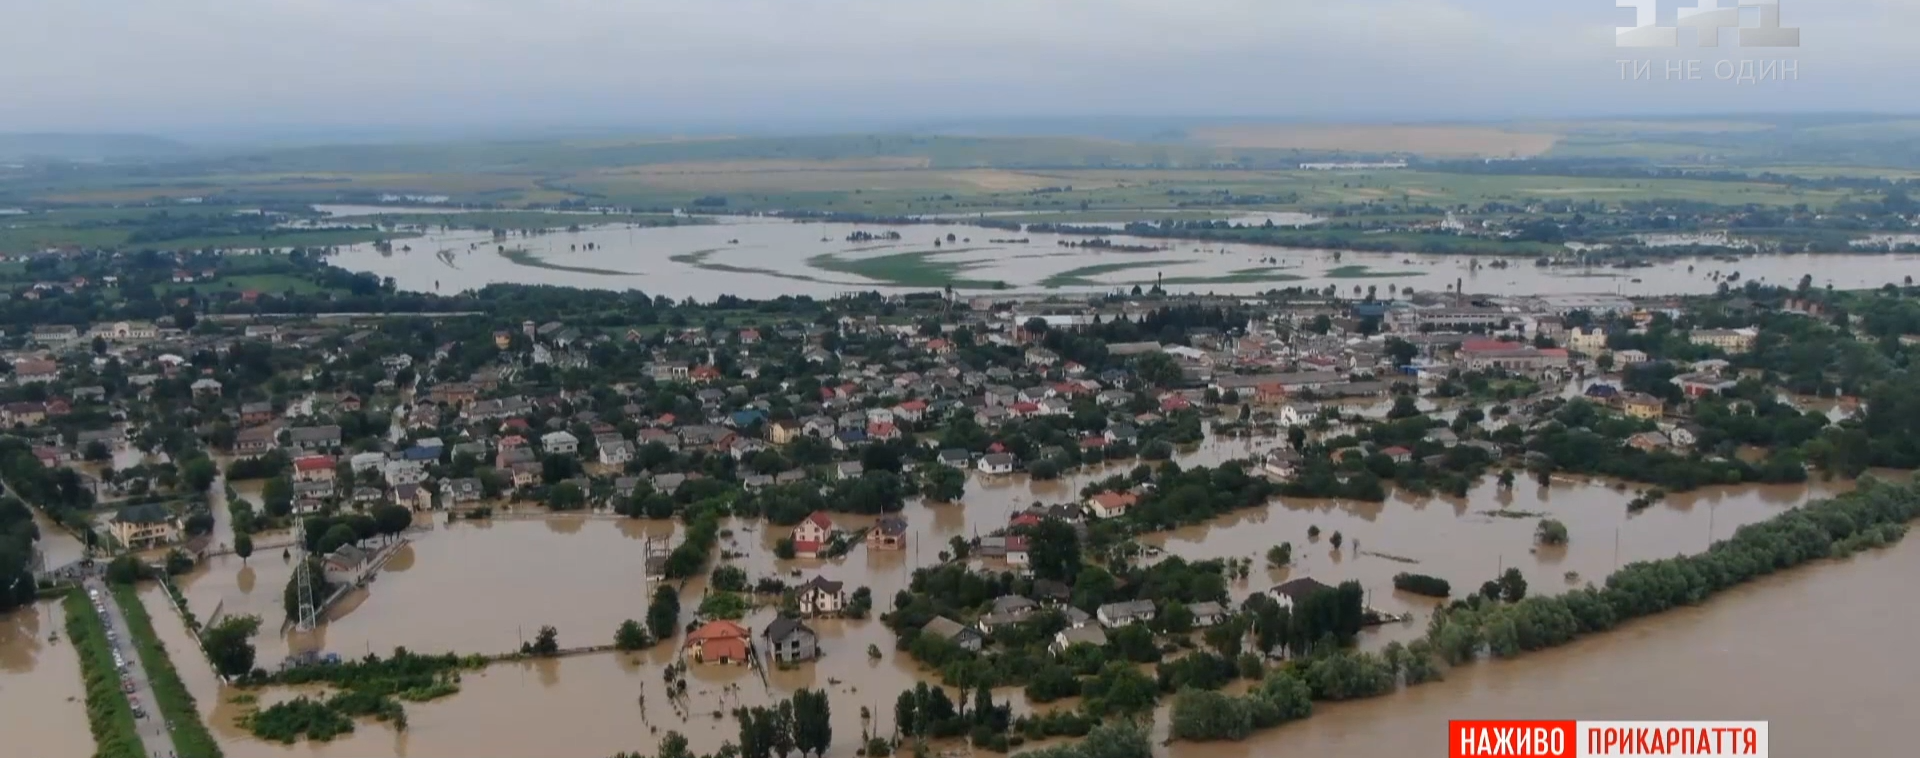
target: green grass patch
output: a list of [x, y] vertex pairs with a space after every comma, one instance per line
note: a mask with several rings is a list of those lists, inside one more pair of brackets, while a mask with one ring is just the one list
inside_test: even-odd
[[1289, 266], [1269, 266], [1243, 269], [1239, 269], [1227, 274], [1216, 276], [1183, 276], [1166, 278], [1159, 281], [1161, 285], [1181, 285], [1185, 286], [1215, 284], [1266, 283], [1278, 283], [1298, 281], [1306, 277], [1281, 272], [1294, 268]]
[[146, 608], [134, 586], [114, 585], [111, 591], [128, 624], [128, 632], [150, 681], [160, 714], [165, 718], [179, 754], [187, 756], [218, 758], [224, 754], [201, 719], [194, 699], [179, 676], [162, 641], [157, 636]]
[[1361, 265], [1343, 265], [1328, 270], [1324, 275], [1329, 278], [1342, 279], [1387, 278], [1414, 276], [1418, 276], [1420, 272], [1406, 271], [1374, 271], [1369, 266]]
[[788, 273], [765, 268], [737, 266], [710, 261], [711, 257], [724, 248], [711, 248], [670, 256], [671, 261], [701, 269], [723, 273], [764, 275], [801, 281], [820, 282], [824, 280], [804, 275]]
[[980, 280], [965, 278], [962, 274], [968, 270], [983, 265], [985, 261], [960, 261], [938, 260], [934, 257], [970, 252], [978, 248], [953, 248], [903, 252], [866, 258], [848, 259], [833, 253], [820, 254], [807, 259], [808, 265], [823, 270], [856, 275], [884, 283], [907, 287], [952, 287], [958, 289], [1008, 289], [1011, 285], [1001, 280]]
[[614, 276], [634, 276], [639, 274], [615, 270], [562, 265], [547, 261], [524, 249], [516, 248], [499, 251], [499, 255], [518, 265], [560, 271], [593, 275]]
[[96, 743], [94, 758], [144, 758], [147, 754], [139, 737], [136, 721], [126, 694], [120, 688], [120, 677], [114, 666], [111, 648], [105, 634], [105, 627], [83, 593], [72, 593], [62, 602], [65, 612], [68, 641], [74, 646], [80, 662], [85, 691], [89, 725]]
[[1177, 265], [1185, 261], [1176, 260], [1151, 260], [1089, 265], [1050, 275], [1040, 282], [1039, 286], [1046, 288], [1054, 288], [1072, 286], [1097, 286], [1103, 282], [1093, 281], [1093, 277], [1120, 271], [1164, 265]]

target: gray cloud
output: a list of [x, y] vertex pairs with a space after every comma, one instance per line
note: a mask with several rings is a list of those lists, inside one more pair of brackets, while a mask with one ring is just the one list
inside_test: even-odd
[[[1612, 27], [1632, 17], [1602, 0], [589, 0], [0, 0], [0, 129], [158, 131], [305, 124], [482, 127], [547, 124], [618, 124], [641, 128], [737, 122], [762, 125], [1072, 114], [1219, 115], [1320, 118], [1469, 119], [1673, 111], [1897, 110], [1920, 74], [1906, 31], [1920, 27], [1914, 0], [1860, 0], [1845, 4], [1784, 0], [1784, 21], [1805, 28], [1798, 82], [1742, 87], [1714, 82], [1621, 82], [1615, 60], [1644, 54], [1612, 48]], [[1685, 48], [1653, 54], [1664, 59], [1738, 57], [1745, 50]]]

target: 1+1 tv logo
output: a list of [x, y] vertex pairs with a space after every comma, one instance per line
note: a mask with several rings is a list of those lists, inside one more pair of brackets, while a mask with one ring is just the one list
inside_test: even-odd
[[[1615, 46], [1619, 48], [1680, 48], [1680, 27], [1695, 29], [1697, 47], [1716, 48], [1720, 46], [1721, 29], [1737, 29], [1737, 45], [1742, 48], [1799, 48], [1800, 28], [1781, 26], [1779, 0], [1736, 0], [1717, 0], [1694, 0], [1694, 6], [1679, 8], [1674, 25], [1661, 25], [1657, 13], [1658, 0], [1615, 0], [1616, 7], [1634, 9], [1635, 25], [1631, 27], [1616, 27]], [[1761, 60], [1716, 60], [1711, 67], [1715, 78], [1740, 83], [1798, 79], [1798, 67], [1795, 59]], [[1705, 80], [1706, 64], [1700, 60], [1667, 60], [1662, 68], [1667, 80]], [[1652, 60], [1618, 60], [1622, 80], [1652, 80], [1656, 78]], [[1743, 11], [1750, 9], [1752, 24], [1743, 19]]]

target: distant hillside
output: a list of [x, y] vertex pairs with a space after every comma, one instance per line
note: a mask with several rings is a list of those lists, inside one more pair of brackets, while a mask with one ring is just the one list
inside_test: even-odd
[[100, 161], [181, 156], [191, 152], [191, 148], [182, 143], [154, 136], [131, 134], [78, 134], [34, 133], [14, 134], [0, 133], [0, 161], [17, 161], [31, 159], [83, 161]]

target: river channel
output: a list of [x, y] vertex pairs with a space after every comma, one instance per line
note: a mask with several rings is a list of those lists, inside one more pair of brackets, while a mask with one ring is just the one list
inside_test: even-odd
[[[1918, 621], [1904, 586], [1920, 563], [1920, 548], [1908, 543], [1889, 551], [1802, 570], [1560, 650], [1452, 671], [1449, 681], [1363, 703], [1326, 706], [1312, 720], [1232, 745], [1173, 745], [1171, 755], [1236, 757], [1292, 752], [1394, 757], [1436, 751], [1448, 717], [1715, 718], [1771, 719], [1783, 754], [1793, 745], [1858, 744], [1858, 755], [1897, 754], [1870, 725], [1887, 724], [1913, 702], [1899, 693], [1916, 672], [1892, 637]], [[1377, 608], [1416, 613], [1415, 622], [1371, 630], [1361, 640], [1368, 649], [1421, 635], [1432, 602], [1392, 591], [1391, 576], [1404, 570], [1438, 575], [1464, 592], [1507, 567], [1519, 567], [1537, 594], [1602, 577], [1620, 563], [1702, 550], [1710, 540], [1808, 500], [1847, 491], [1851, 483], [1709, 489], [1677, 496], [1635, 515], [1624, 509], [1630, 494], [1604, 482], [1565, 480], [1502, 491], [1489, 479], [1463, 499], [1392, 497], [1382, 504], [1284, 500], [1148, 539], [1168, 556], [1253, 558], [1255, 569], [1231, 588], [1236, 600], [1291, 577], [1362, 581]], [[873, 729], [891, 731], [891, 702], [923, 676], [878, 620], [817, 621], [824, 659], [762, 677], [743, 668], [694, 665], [686, 712], [669, 703], [658, 670], [677, 655], [672, 643], [638, 654], [595, 654], [553, 661], [499, 664], [465, 676], [460, 694], [410, 707], [406, 733], [370, 721], [333, 744], [284, 747], [253, 740], [234, 721], [241, 712], [201, 658], [180, 651], [175, 660], [231, 758], [275, 757], [607, 755], [620, 750], [652, 750], [660, 732], [680, 730], [703, 752], [734, 736], [732, 721], [712, 715], [809, 687], [833, 691], [837, 758], [851, 757], [862, 704], [876, 713]], [[319, 649], [350, 656], [405, 647], [424, 652], [505, 653], [546, 623], [557, 627], [562, 646], [605, 644], [621, 619], [643, 618], [649, 591], [641, 572], [644, 540], [673, 537], [675, 524], [590, 515], [525, 516], [445, 524], [418, 535], [370, 586], [334, 609], [319, 632], [287, 638], [276, 633], [288, 567], [277, 551], [215, 558], [181, 583], [195, 613], [257, 613], [271, 622], [259, 640], [261, 665], [272, 667], [291, 649]], [[776, 561], [770, 547], [783, 530], [737, 521], [721, 544], [750, 575], [800, 580], [818, 574], [872, 590], [881, 611], [916, 566], [932, 565], [950, 537], [984, 534], [1030, 503], [1070, 501], [1086, 482], [1127, 468], [1117, 466], [1052, 482], [974, 476], [962, 504], [909, 503], [907, 550], [869, 553], [863, 546], [834, 561]], [[1185, 465], [1211, 464], [1260, 453], [1276, 440], [1215, 438], [1178, 458]], [[164, 595], [154, 588], [143, 596], [171, 650], [193, 649]], [[1573, 539], [1565, 548], [1535, 551], [1530, 534], [1541, 514], [1566, 522]], [[1259, 556], [1283, 540], [1295, 544], [1295, 566], [1271, 571]], [[705, 589], [698, 579], [683, 589], [683, 608], [696, 607]], [[836, 526], [857, 529], [872, 518], [835, 516]], [[774, 613], [762, 607], [746, 620], [757, 631]], [[32, 710], [74, 709], [51, 700], [33, 700]], [[1017, 689], [996, 693], [1028, 711]], [[1345, 538], [1338, 552], [1328, 542], [1336, 530]]]
[[[933, 224], [893, 226], [795, 222], [771, 217], [720, 216], [712, 224], [660, 227], [606, 225], [496, 240], [489, 232], [432, 227], [421, 237], [395, 240], [389, 250], [366, 244], [341, 248], [333, 261], [344, 268], [391, 277], [401, 289], [449, 294], [497, 283], [533, 283], [620, 290], [710, 300], [723, 294], [758, 299], [800, 294], [826, 296], [855, 291], [928, 291], [954, 280], [956, 290], [987, 291], [999, 283], [1017, 292], [1102, 292], [1165, 281], [1170, 291], [1245, 295], [1290, 286], [1441, 291], [1460, 281], [1468, 292], [1508, 295], [1588, 293], [1639, 295], [1694, 294], [1714, 291], [1722, 278], [1737, 271], [1743, 280], [1791, 286], [1809, 274], [1817, 286], [1867, 289], [1920, 273], [1920, 255], [1752, 255], [1735, 262], [1688, 259], [1637, 269], [1538, 268], [1527, 260], [1507, 260], [1508, 268], [1493, 268], [1488, 257], [1327, 251], [1113, 236], [1114, 244], [1153, 249], [1133, 251], [1065, 246], [1086, 243], [1088, 237]], [[850, 241], [854, 235], [898, 232], [902, 238]], [[861, 267], [868, 259], [885, 259], [875, 268]]]

